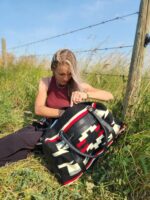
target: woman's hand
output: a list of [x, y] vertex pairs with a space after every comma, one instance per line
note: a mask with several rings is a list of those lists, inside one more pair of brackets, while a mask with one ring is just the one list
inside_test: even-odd
[[73, 106], [73, 104], [77, 104], [84, 101], [84, 100], [88, 98], [88, 94], [86, 92], [74, 91], [73, 93], [72, 91], [70, 106]]

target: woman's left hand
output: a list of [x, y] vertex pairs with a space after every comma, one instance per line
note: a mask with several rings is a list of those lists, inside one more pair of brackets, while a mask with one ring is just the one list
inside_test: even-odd
[[72, 91], [70, 106], [73, 106], [73, 104], [77, 104], [84, 101], [86, 99], [87, 99], [88, 96], [86, 92], [74, 91], [73, 93]]

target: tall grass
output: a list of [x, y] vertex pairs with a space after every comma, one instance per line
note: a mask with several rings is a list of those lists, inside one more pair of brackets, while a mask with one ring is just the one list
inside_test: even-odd
[[[143, 199], [148, 200], [150, 195], [150, 170], [150, 164], [149, 160], [150, 156], [150, 148], [149, 144], [150, 140], [149, 132], [150, 126], [150, 89], [148, 80], [143, 79], [138, 104], [138, 108], [134, 117], [128, 121], [128, 129], [125, 135], [120, 138], [103, 158], [101, 159], [76, 182], [69, 186], [64, 187], [59, 184], [53, 175], [49, 172], [45, 166], [45, 161], [41, 155], [30, 155], [27, 159], [11, 164], [9, 164], [4, 167], [0, 168], [0, 199], [7, 200], [19, 200], [26, 199], [38, 200], [61, 199], [79, 199], [112, 200], [125, 200], [129, 199], [138, 200]], [[41, 66], [34, 66], [33, 64], [21, 62], [23, 63], [11, 65], [6, 69], [0, 68], [0, 83], [1, 87], [0, 94], [0, 111], [1, 115], [0, 120], [0, 138], [32, 122], [32, 119], [36, 117], [34, 114], [34, 102], [39, 80], [41, 77], [49, 75], [50, 72]], [[124, 95], [127, 79], [126, 77], [106, 75], [95, 75], [100, 69], [100, 63], [87, 74], [85, 74], [85, 70], [83, 68], [82, 76], [93, 86], [111, 91], [115, 95], [115, 100], [106, 104], [113, 112], [117, 116], [121, 117], [123, 95]], [[116, 66], [111, 73], [114, 71], [116, 75]]]

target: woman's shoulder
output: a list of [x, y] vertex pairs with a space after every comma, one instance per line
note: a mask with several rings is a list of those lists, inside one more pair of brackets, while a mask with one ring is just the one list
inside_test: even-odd
[[49, 86], [50, 82], [52, 78], [53, 77], [42, 77], [40, 80], [39, 84], [39, 88], [45, 88], [47, 90]]
[[43, 77], [40, 79], [40, 83], [41, 82], [47, 85], [48, 86], [49, 85], [52, 78], [53, 77]]

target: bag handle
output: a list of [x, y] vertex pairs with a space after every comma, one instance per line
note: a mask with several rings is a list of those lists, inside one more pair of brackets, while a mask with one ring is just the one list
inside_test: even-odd
[[106, 147], [104, 148], [107, 148], [108, 140], [108, 134], [106, 133], [112, 133], [114, 139], [115, 137], [115, 132], [113, 128], [105, 121], [100, 117], [98, 116], [95, 110], [96, 109], [91, 106], [88, 106], [87, 108], [90, 113], [92, 113], [99, 122], [103, 128], [104, 130], [104, 137], [105, 143], [102, 144]]
[[[108, 124], [101, 118], [97, 115], [94, 108], [90, 106], [87, 107], [87, 108], [90, 113], [94, 115], [92, 116], [96, 116], [95, 117], [99, 122], [103, 128], [104, 130], [104, 139], [105, 141], [103, 145], [104, 145], [104, 149], [103, 153], [107, 150], [108, 138], [108, 132], [114, 132], [113, 128]], [[84, 157], [93, 158], [97, 158], [101, 156], [103, 154], [97, 155], [92, 155], [80, 152], [76, 147], [72, 145], [70, 141], [64, 136], [64, 131], [62, 130], [60, 130], [59, 134], [60, 136], [70, 148], [78, 154]]]
[[60, 136], [70, 148], [78, 154], [84, 157], [92, 158], [96, 158], [99, 156], [93, 155], [92, 155], [80, 152], [76, 147], [72, 145], [70, 141], [64, 136], [64, 132], [62, 129], [59, 133]]

